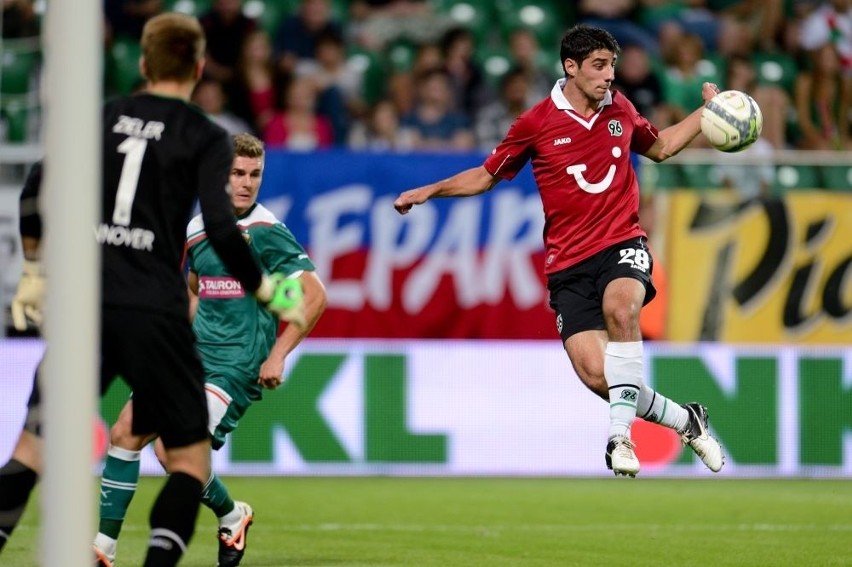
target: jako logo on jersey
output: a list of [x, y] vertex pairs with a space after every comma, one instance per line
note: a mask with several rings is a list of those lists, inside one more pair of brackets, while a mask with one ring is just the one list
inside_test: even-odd
[[564, 137], [562, 138], [558, 138], [554, 140], [553, 145], [555, 146], [567, 144], [571, 143], [572, 139], [569, 137]]
[[212, 277], [202, 276], [199, 280], [199, 298], [206, 299], [220, 299], [241, 298], [245, 296], [244, 291], [239, 281], [234, 278], [224, 277]]
[[247, 231], [243, 231], [242, 234], [242, 236], [247, 245], [251, 243], [251, 236], [249, 232]]
[[[566, 167], [566, 173], [573, 175], [579, 187], [584, 191], [594, 194], [600, 193], [609, 188], [614, 178], [616, 171], [616, 165], [612, 163], [609, 167], [606, 176], [600, 182], [591, 182], [585, 179], [583, 173], [587, 168], [586, 164], [579, 164]], [[614, 158], [620, 158], [622, 154], [621, 148], [616, 146], [612, 148], [611, 152]]]

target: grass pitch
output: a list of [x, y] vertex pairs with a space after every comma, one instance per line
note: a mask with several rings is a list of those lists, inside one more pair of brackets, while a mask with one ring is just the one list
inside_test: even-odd
[[[624, 479], [559, 479], [285, 478], [225, 478], [234, 496], [252, 504], [256, 512], [243, 567], [326, 566], [412, 567], [595, 566], [662, 567], [852, 566], [852, 482], [840, 480]], [[119, 547], [118, 567], [130, 567], [142, 563], [147, 536], [147, 511], [163, 478], [144, 478], [132, 504]], [[33, 499], [22, 522], [0, 557], [0, 564], [7, 567], [36, 566], [38, 503]], [[208, 509], [201, 510], [197, 532], [181, 565], [187, 567], [216, 565], [215, 521]]]

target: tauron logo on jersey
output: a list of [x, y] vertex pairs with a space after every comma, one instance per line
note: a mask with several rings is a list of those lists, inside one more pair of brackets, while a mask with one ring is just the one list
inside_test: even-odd
[[619, 120], [610, 120], [608, 124], [608, 130], [612, 136], [621, 136], [623, 133], [623, 129], [621, 124]]
[[568, 144], [572, 142], [572, 139], [569, 137], [561, 137], [563, 138], [558, 138], [554, 139], [553, 145], [556, 146], [561, 145]]
[[199, 298], [204, 299], [220, 299], [241, 298], [246, 295], [239, 281], [234, 278], [226, 277], [212, 277], [202, 276], [199, 280]]

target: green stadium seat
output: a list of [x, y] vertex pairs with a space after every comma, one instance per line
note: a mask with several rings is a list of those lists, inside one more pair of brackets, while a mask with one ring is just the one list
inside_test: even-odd
[[208, 11], [212, 5], [212, 0], [166, 0], [163, 7], [164, 11], [172, 11], [184, 13], [198, 17]]
[[551, 0], [502, 0], [495, 3], [502, 34], [505, 39], [515, 28], [524, 27], [530, 29], [535, 33], [542, 50], [558, 49], [560, 39], [569, 25], [568, 7], [565, 5], [570, 3]]
[[364, 99], [369, 105], [373, 105], [384, 97], [385, 91], [386, 70], [382, 56], [374, 51], [361, 48], [350, 48], [347, 58], [347, 64], [352, 66], [362, 73], [363, 80], [362, 89], [362, 95]]
[[143, 78], [139, 69], [139, 61], [141, 54], [141, 46], [136, 39], [125, 37], [116, 37], [107, 51], [106, 69], [108, 90], [111, 94], [120, 95], [130, 94]]
[[30, 114], [30, 104], [27, 99], [27, 95], [7, 95], [2, 98], [2, 104], [0, 104], [0, 116], [5, 126], [5, 141], [19, 143], [26, 142], [28, 138], [28, 129]]
[[407, 71], [411, 69], [417, 54], [417, 46], [409, 40], [402, 38], [392, 42], [386, 47], [385, 54], [389, 69], [393, 71]]
[[822, 187], [819, 170], [816, 166], [808, 165], [797, 165], [783, 164], [777, 166], [775, 178], [775, 191], [781, 191], [803, 189], [814, 189]]
[[38, 45], [26, 40], [4, 40], [2, 52], [0, 52], [0, 93], [7, 95], [27, 94], [31, 91], [33, 78], [39, 62], [41, 54]]
[[852, 191], [852, 166], [848, 165], [838, 166], [822, 166], [822, 175], [823, 185], [826, 189], [838, 191]]
[[722, 186], [720, 177], [714, 166], [710, 164], [681, 164], [682, 177], [685, 186], [697, 189], [703, 189], [718, 188]]
[[493, 2], [484, 0], [435, 0], [434, 5], [438, 13], [444, 14], [457, 25], [468, 29], [474, 36], [477, 45], [484, 46], [491, 44], [491, 34], [495, 30], [494, 25], [496, 14], [494, 9]]
[[656, 190], [666, 190], [682, 188], [685, 185], [682, 178], [682, 173], [679, 165], [667, 163], [662, 164], [650, 163], [643, 163], [640, 170], [643, 193], [652, 192]]
[[495, 48], [485, 48], [477, 50], [475, 57], [482, 69], [486, 80], [490, 86], [497, 88], [502, 77], [512, 66], [513, 62], [510, 54], [507, 49]]
[[293, 2], [277, 2], [269, 0], [249, 0], [243, 4], [243, 14], [247, 17], [255, 19], [263, 30], [273, 38], [282, 20], [291, 13], [292, 9], [294, 9]]
[[799, 71], [798, 67], [794, 59], [791, 55], [784, 53], [774, 53], [758, 52], [753, 55], [752, 60], [757, 72], [759, 83], [769, 85], [776, 85], [781, 87], [787, 92], [792, 94], [796, 77]]

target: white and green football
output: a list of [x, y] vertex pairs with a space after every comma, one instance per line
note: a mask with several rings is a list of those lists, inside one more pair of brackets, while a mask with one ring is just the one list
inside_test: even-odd
[[703, 108], [701, 116], [701, 128], [702, 132], [712, 146], [717, 149], [724, 152], [738, 152], [753, 144], [760, 136], [763, 124], [762, 112], [752, 97], [743, 92], [735, 90], [727, 90], [716, 94]]

